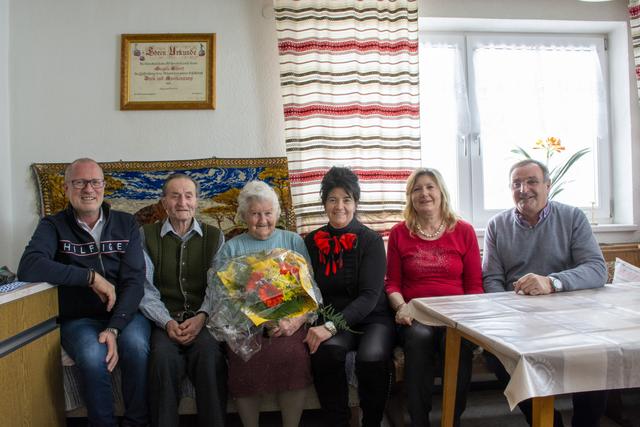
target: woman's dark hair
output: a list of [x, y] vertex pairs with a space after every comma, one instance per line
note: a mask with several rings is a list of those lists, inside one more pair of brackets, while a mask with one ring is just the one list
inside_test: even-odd
[[354, 201], [357, 204], [360, 198], [360, 188], [357, 175], [350, 169], [345, 167], [336, 167], [334, 166], [326, 173], [322, 180], [320, 192], [322, 204], [325, 205], [330, 192], [336, 188], [342, 188]]

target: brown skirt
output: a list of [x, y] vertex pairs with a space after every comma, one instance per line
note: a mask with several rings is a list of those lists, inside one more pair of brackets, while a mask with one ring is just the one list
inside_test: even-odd
[[308, 347], [303, 342], [308, 328], [302, 327], [290, 337], [265, 338], [261, 337], [261, 350], [255, 354], [246, 362], [228, 348], [229, 372], [229, 377], [228, 381], [229, 391], [233, 397], [248, 397], [260, 394], [286, 391], [306, 388], [312, 384], [312, 379]]

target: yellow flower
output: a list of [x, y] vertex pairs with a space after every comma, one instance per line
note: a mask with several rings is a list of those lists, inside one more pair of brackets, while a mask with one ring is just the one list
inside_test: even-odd
[[[563, 190], [564, 185], [571, 181], [563, 180], [565, 176], [576, 162], [590, 151], [590, 148], [583, 148], [574, 153], [566, 160], [558, 162], [554, 167], [550, 167], [550, 159], [556, 154], [566, 151], [566, 147], [561, 144], [561, 139], [554, 136], [549, 136], [544, 139], [537, 139], [532, 148], [544, 151], [542, 162], [549, 170], [551, 185], [549, 199], [552, 199]], [[526, 150], [520, 147], [515, 147], [511, 152], [527, 159], [533, 159]]]
[[536, 140], [533, 149], [544, 149], [546, 152], [546, 156], [549, 157], [555, 153], [559, 153], [567, 149], [561, 143], [561, 139], [553, 136], [548, 136], [544, 141], [541, 139]]
[[[236, 257], [229, 260], [217, 271], [216, 275], [222, 286], [222, 291], [229, 300], [237, 301], [240, 305], [240, 309], [253, 324], [257, 326], [267, 321], [276, 321], [282, 318], [291, 318], [317, 310], [319, 304], [315, 299], [316, 293], [313, 289], [314, 285], [304, 257], [292, 250], [274, 249], [270, 251]], [[260, 298], [257, 302], [255, 297]]]

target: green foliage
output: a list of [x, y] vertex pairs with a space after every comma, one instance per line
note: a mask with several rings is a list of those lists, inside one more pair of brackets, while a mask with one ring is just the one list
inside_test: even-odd
[[511, 153], [513, 153], [521, 156], [525, 158], [526, 159], [531, 159], [531, 157], [527, 152], [527, 151], [523, 149], [524, 148], [518, 146], [517, 148], [511, 150]]
[[[564, 163], [549, 169], [551, 184], [549, 196], [550, 201], [564, 190], [564, 185], [573, 181], [571, 180], [563, 180], [566, 174], [577, 161], [590, 152], [590, 148], [583, 148], [572, 155]], [[510, 151], [512, 153], [522, 157], [525, 159], [534, 159], [524, 148], [518, 146]], [[551, 148], [536, 146], [535, 149], [541, 148], [545, 148], [545, 163], [548, 169], [549, 167], [549, 159], [558, 151]], [[563, 146], [561, 150], [565, 150]]]
[[343, 330], [358, 334], [362, 334], [363, 332], [356, 331], [351, 329], [348, 325], [346, 321], [341, 313], [336, 311], [332, 305], [326, 305], [328, 306], [323, 306], [318, 309], [317, 313], [323, 316], [325, 320], [333, 322], [338, 330]]

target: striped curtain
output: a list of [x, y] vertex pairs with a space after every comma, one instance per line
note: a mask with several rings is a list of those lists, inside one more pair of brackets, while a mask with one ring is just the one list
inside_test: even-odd
[[417, 0], [274, 0], [280, 60], [281, 84], [284, 101], [285, 135], [293, 202], [297, 218], [298, 232], [305, 234], [327, 222], [319, 195], [321, 178], [332, 165], [348, 166], [359, 176], [362, 193], [358, 209], [359, 219], [385, 236], [395, 223], [401, 220], [405, 197], [404, 190], [407, 177], [420, 163], [418, 52], [418, 17]]
[[640, 0], [629, 0], [629, 5], [630, 25], [633, 47], [635, 63], [635, 67], [637, 86], [638, 93], [640, 101]]

